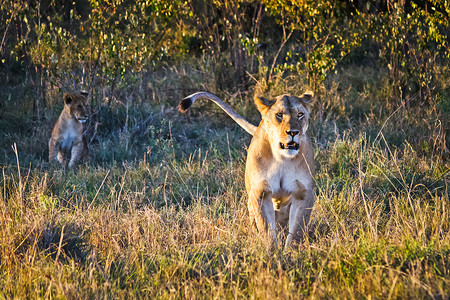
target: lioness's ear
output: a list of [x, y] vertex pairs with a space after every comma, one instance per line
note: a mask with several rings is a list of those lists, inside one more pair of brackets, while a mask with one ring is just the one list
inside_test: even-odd
[[301, 97], [299, 98], [302, 103], [306, 104], [310, 104], [312, 102], [314, 95], [314, 93], [309, 91], [304, 93], [303, 93]]
[[257, 107], [257, 108], [263, 116], [267, 113], [270, 108], [274, 103], [274, 101], [272, 101], [263, 97], [256, 97], [255, 95], [254, 101]]
[[66, 92], [63, 97], [64, 99], [65, 104], [68, 106], [70, 106], [72, 102], [73, 98], [73, 95], [71, 93], [67, 92]]
[[309, 91], [304, 93], [299, 98], [299, 99], [303, 104], [308, 111], [309, 112], [310, 112], [311, 106], [313, 102], [314, 93]]
[[85, 90], [81, 90], [80, 93], [83, 97], [87, 98], [89, 96], [89, 92]]

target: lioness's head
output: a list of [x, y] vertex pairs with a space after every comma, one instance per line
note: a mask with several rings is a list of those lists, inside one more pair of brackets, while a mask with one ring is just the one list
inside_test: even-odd
[[63, 96], [66, 108], [68, 111], [71, 117], [78, 121], [78, 122], [83, 123], [87, 120], [90, 114], [90, 109], [89, 104], [87, 100], [88, 92], [82, 92], [72, 93], [66, 92]]
[[255, 97], [255, 103], [262, 116], [262, 120], [264, 128], [267, 133], [270, 144], [274, 155], [279, 158], [294, 158], [298, 153], [301, 140], [304, 136], [308, 128], [309, 112], [309, 104], [313, 98], [313, 93], [308, 92], [299, 97], [287, 95], [278, 96], [275, 100], [271, 100], [261, 97]]

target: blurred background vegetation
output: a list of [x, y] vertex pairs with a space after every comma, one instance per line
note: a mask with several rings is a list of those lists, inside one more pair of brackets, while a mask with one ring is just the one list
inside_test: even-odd
[[[131, 84], [139, 87], [132, 101], [161, 101], [156, 95], [161, 89], [166, 91], [170, 87], [148, 85], [148, 78], [175, 65], [187, 64], [213, 78], [206, 83], [211, 90], [246, 91], [258, 83], [263, 92], [272, 87], [279, 77], [297, 75], [304, 84], [317, 92], [331, 76], [349, 64], [372, 67], [385, 73], [392, 89], [389, 93], [390, 101], [401, 102], [418, 93], [417, 102], [423, 104], [432, 101], [432, 94], [442, 89], [448, 73], [450, 55], [449, 44], [449, 1], [394, 1], [388, 0], [356, 1], [346, 0], [334, 1], [320, 0], [284, 1], [225, 0], [205, 1], [158, 0], [136, 1], [119, 0], [109, 1], [85, 0], [74, 1], [60, 0], [31, 1], [27, 0], [0, 1], [1, 60], [0, 71], [4, 88], [24, 84], [31, 97], [24, 97], [13, 106], [32, 110], [35, 117], [40, 118], [44, 108], [52, 105], [62, 89], [89, 89], [98, 101], [119, 99], [120, 91]], [[3, 90], [2, 105], [7, 105], [12, 96]], [[198, 87], [187, 78], [183, 88], [190, 90]], [[173, 92], [177, 96], [187, 91]]]

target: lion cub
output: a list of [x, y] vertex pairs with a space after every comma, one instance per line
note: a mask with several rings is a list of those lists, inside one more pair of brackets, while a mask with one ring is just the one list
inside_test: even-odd
[[83, 124], [88, 118], [90, 114], [90, 109], [87, 99], [88, 93], [85, 92], [73, 93], [66, 92], [63, 97], [64, 99], [64, 107], [53, 129], [51, 137], [49, 141], [49, 162], [57, 161], [65, 167], [68, 161], [68, 166], [71, 168], [77, 165], [88, 153], [87, 143], [83, 133]]
[[309, 105], [313, 96], [313, 93], [305, 93], [299, 97], [287, 95], [282, 95], [273, 100], [255, 97], [255, 103], [262, 117], [262, 121], [257, 127], [247, 121], [215, 95], [207, 92], [198, 92], [187, 97], [180, 102], [178, 109], [184, 113], [198, 98], [208, 98], [218, 105], [245, 130], [253, 136], [248, 150], [245, 173], [245, 182], [248, 198], [248, 208], [251, 220], [256, 224], [258, 231], [267, 233], [274, 243], [278, 245], [277, 231], [284, 228], [288, 227], [288, 234], [285, 244], [286, 249], [301, 240], [309, 220], [314, 201], [314, 186], [313, 182], [314, 168], [314, 159], [311, 141], [307, 134], [309, 115]]

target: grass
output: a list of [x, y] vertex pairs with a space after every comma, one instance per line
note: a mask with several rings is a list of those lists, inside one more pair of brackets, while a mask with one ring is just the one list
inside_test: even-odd
[[[450, 293], [450, 209], [449, 197], [448, 121], [445, 109], [449, 98], [448, 91], [438, 95], [437, 104], [419, 108], [389, 102], [379, 74], [362, 69], [352, 70], [354, 78], [366, 77], [367, 86], [353, 88], [345, 74], [322, 91], [313, 111], [310, 131], [313, 141], [317, 167], [316, 182], [316, 199], [309, 234], [299, 250], [272, 249], [249, 225], [243, 181], [246, 150], [251, 138], [221, 112], [209, 105], [197, 105], [189, 115], [179, 115], [173, 107], [185, 95], [178, 80], [185, 84], [193, 71], [197, 79], [191, 84], [200, 88], [202, 73], [182, 66], [164, 70], [160, 77], [143, 78], [127, 88], [138, 100], [129, 100], [119, 90], [110, 105], [103, 105], [91, 122], [91, 159], [76, 170], [65, 170], [47, 165], [47, 140], [59, 108], [56, 101], [37, 128], [34, 118], [5, 114], [0, 119], [2, 128], [0, 206], [0, 298], [385, 298], [429, 298], [446, 299]], [[240, 93], [229, 101], [251, 120], [257, 122], [257, 112], [251, 104], [251, 94]], [[173, 88], [166, 95], [160, 90], [157, 97], [137, 92], [158, 84]], [[295, 91], [303, 89], [286, 78], [280, 85]], [[6, 93], [19, 95], [23, 90], [8, 89]], [[101, 103], [99, 93], [93, 93], [96, 103]], [[217, 91], [226, 98], [228, 91]], [[20, 128], [10, 125], [21, 122]]]

